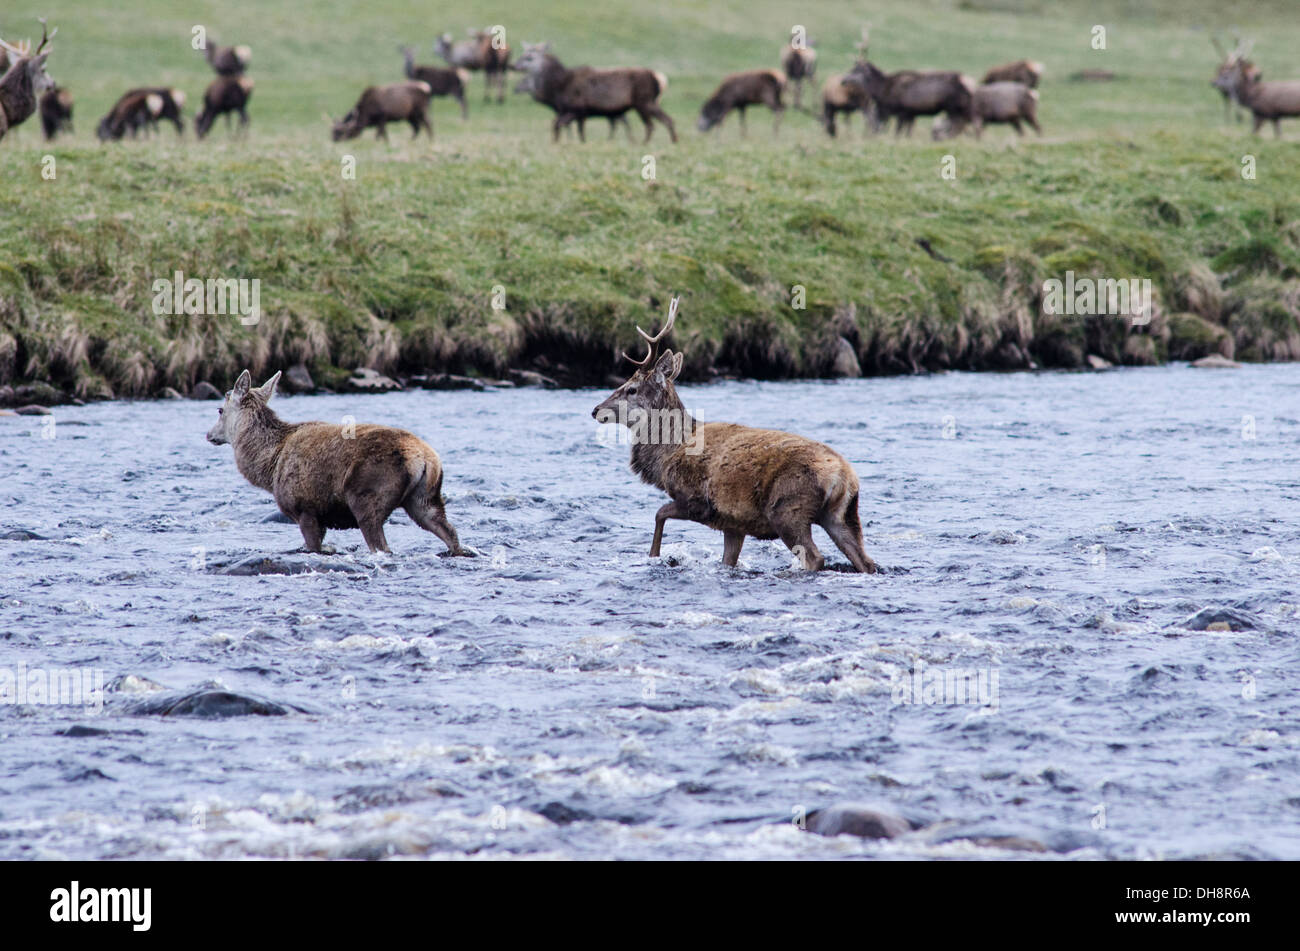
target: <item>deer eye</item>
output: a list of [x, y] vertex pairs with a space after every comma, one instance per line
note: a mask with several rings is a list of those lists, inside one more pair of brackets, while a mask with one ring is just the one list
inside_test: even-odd
[[638, 389], [636, 386], [632, 386], [627, 389], [627, 395], [631, 396], [636, 394]]
[[218, 412], [219, 416], [223, 415], [224, 411], [224, 407], [219, 407]]

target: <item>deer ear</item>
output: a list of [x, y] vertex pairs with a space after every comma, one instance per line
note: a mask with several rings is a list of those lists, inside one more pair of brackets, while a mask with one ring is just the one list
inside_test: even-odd
[[673, 369], [669, 379], [675, 381], [679, 375], [682, 369], [684, 360], [684, 355], [681, 351], [673, 355]]
[[659, 359], [655, 365], [654, 372], [657, 382], [662, 383], [669, 381], [673, 378], [673, 371], [675, 354], [671, 351], [666, 351]]
[[268, 400], [276, 393], [276, 386], [281, 376], [282, 371], [278, 371], [259, 388], [259, 392]]
[[248, 370], [244, 370], [238, 378], [232, 390], [232, 396], [237, 400], [242, 399], [249, 391], [251, 387], [251, 375]]

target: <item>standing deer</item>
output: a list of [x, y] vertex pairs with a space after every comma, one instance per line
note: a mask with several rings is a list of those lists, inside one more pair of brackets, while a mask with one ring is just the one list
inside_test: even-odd
[[469, 81], [469, 71], [462, 68], [448, 68], [429, 66], [416, 66], [414, 58], [414, 51], [409, 47], [403, 47], [405, 76], [409, 80], [423, 81], [429, 85], [434, 97], [450, 96], [459, 103], [463, 120], [468, 118], [466, 94]]
[[[547, 106], [558, 114], [560, 106], [556, 91], [548, 86], [537, 73], [525, 73], [513, 89], [514, 94], [527, 93], [536, 101]], [[609, 124], [609, 139], [613, 138], [618, 124], [622, 125], [627, 135], [628, 141], [632, 141], [632, 132], [625, 113], [618, 115], [609, 115], [605, 117]], [[578, 116], [575, 121], [580, 139], [585, 142], [585, 124], [586, 116]], [[564, 126], [569, 140], [573, 135], [573, 124]], [[526, 52], [530, 45], [526, 43], [522, 45]], [[511, 68], [517, 69], [517, 65]]]
[[334, 141], [357, 138], [370, 126], [376, 129], [376, 137], [388, 141], [386, 125], [392, 122], [406, 121], [412, 126], [414, 140], [422, 129], [433, 139], [433, 129], [426, 113], [432, 92], [431, 86], [423, 81], [406, 81], [378, 87], [369, 87], [364, 90], [356, 105], [343, 119], [333, 122], [332, 133]]
[[254, 81], [249, 77], [241, 75], [234, 76], [219, 76], [205, 89], [203, 105], [195, 120], [195, 135], [200, 139], [204, 138], [217, 118], [224, 114], [226, 118], [228, 131], [231, 126], [231, 115], [237, 112], [240, 118], [240, 130], [244, 129], [250, 122], [246, 110], [254, 88]]
[[503, 103], [505, 95], [505, 78], [509, 63], [511, 50], [496, 30], [478, 30], [470, 29], [468, 33], [471, 39], [453, 44], [451, 33], [442, 34], [435, 43], [435, 50], [451, 67], [485, 72], [485, 101], [490, 101], [493, 89], [497, 90], [497, 103]]
[[549, 51], [549, 44], [528, 44], [525, 53], [517, 62], [515, 68], [529, 73], [532, 80], [528, 88], [535, 99], [548, 105], [556, 112], [553, 128], [553, 140], [557, 140], [562, 129], [572, 122], [577, 122], [580, 140], [585, 141], [583, 124], [587, 117], [604, 116], [612, 121], [633, 110], [637, 113], [645, 128], [644, 142], [650, 139], [654, 126], [652, 120], [656, 119], [665, 125], [673, 142], [677, 141], [674, 123], [659, 105], [659, 100], [667, 85], [667, 79], [662, 73], [642, 68], [597, 69], [585, 66], [568, 69]]
[[145, 87], [130, 90], [119, 99], [110, 111], [101, 121], [97, 129], [97, 136], [102, 140], [120, 140], [128, 131], [133, 139], [139, 131], [156, 131], [159, 119], [170, 121], [175, 127], [178, 135], [183, 134], [184, 126], [182, 112], [186, 99], [182, 90], [162, 87]]
[[1272, 81], [1262, 81], [1260, 73], [1248, 73], [1245, 57], [1254, 41], [1249, 45], [1238, 48], [1231, 61], [1228, 73], [1214, 83], [1219, 89], [1230, 88], [1236, 101], [1251, 111], [1253, 118], [1252, 134], [1258, 134], [1265, 121], [1271, 121], [1277, 138], [1281, 137], [1280, 119], [1300, 116], [1300, 80]]
[[880, 120], [887, 121], [891, 116], [897, 119], [896, 136], [905, 133], [910, 136], [916, 116], [946, 113], [950, 121], [962, 127], [973, 120], [973, 97], [976, 86], [972, 79], [957, 72], [904, 70], [887, 75], [871, 62], [859, 61], [844, 79], [846, 84], [858, 87], [874, 101]]
[[[725, 423], [701, 423], [689, 415], [673, 387], [683, 366], [683, 354], [668, 350], [659, 356], [658, 345], [673, 330], [678, 300], [673, 298], [665, 326], [653, 337], [637, 328], [649, 348], [632, 377], [592, 411], [598, 421], [634, 420], [631, 468], [645, 482], [664, 490], [672, 500], [657, 511], [650, 555], [658, 558], [666, 519], [692, 520], [724, 532], [723, 564], [735, 567], [745, 538], [781, 539], [809, 570], [821, 570], [826, 562], [813, 541], [811, 525], [820, 525], [858, 572], [875, 573], [878, 567], [864, 552], [858, 511], [859, 481], [852, 467], [842, 456], [823, 444], [792, 434]], [[646, 440], [645, 419], [653, 420]]]
[[836, 116], [843, 114], [846, 127], [850, 115], [855, 111], [862, 112], [865, 130], [870, 126], [874, 118], [872, 100], [861, 87], [848, 85], [843, 82], [846, 74], [836, 74], [827, 79], [822, 88], [822, 122], [831, 138], [837, 135]]
[[745, 110], [752, 105], [765, 105], [774, 112], [773, 135], [778, 132], [785, 105], [781, 97], [786, 85], [786, 75], [778, 70], [756, 70], [732, 74], [726, 77], [702, 107], [697, 129], [703, 133], [720, 125], [733, 108], [738, 112], [741, 135], [746, 135]]
[[1232, 115], [1232, 106], [1235, 101], [1238, 107], [1236, 117], [1238, 122], [1242, 121], [1242, 103], [1236, 102], [1235, 83], [1235, 74], [1239, 69], [1251, 82], [1262, 77], [1262, 72], [1254, 63], [1241, 57], [1245, 45], [1240, 36], [1234, 35], [1237, 41], [1237, 45], [1232, 54], [1226, 52], [1217, 37], [1211, 37], [1210, 41], [1222, 59], [1211, 82], [1220, 93], [1224, 101], [1225, 121], [1229, 121]]
[[244, 370], [218, 412], [218, 419], [205, 438], [215, 445], [232, 444], [238, 469], [252, 485], [272, 493], [281, 512], [299, 525], [306, 551], [320, 553], [327, 529], [360, 528], [369, 551], [390, 551], [382, 526], [395, 509], [402, 507], [415, 523], [444, 541], [450, 555], [474, 556], [460, 545], [456, 531], [447, 520], [442, 494], [443, 470], [435, 449], [406, 430], [370, 424], [344, 426], [322, 422], [285, 423], [268, 405], [280, 376], [279, 371], [260, 388], [252, 388], [250, 372]]
[[73, 106], [73, 97], [69, 91], [56, 85], [45, 92], [40, 98], [39, 107], [43, 132], [46, 140], [53, 140], [60, 131], [72, 132]]
[[[1029, 124], [1041, 136], [1041, 129], [1037, 122], [1036, 113], [1039, 97], [1038, 92], [1020, 83], [1012, 82], [997, 82], [977, 87], [974, 92], [972, 106], [973, 115], [972, 126], [977, 139], [981, 137], [984, 124], [1010, 124], [1018, 135], [1023, 136], [1022, 121]], [[935, 119], [931, 135], [936, 141], [954, 136], [962, 131], [962, 126], [945, 115]]]
[[789, 83], [793, 85], [793, 107], [797, 110], [802, 110], [802, 86], [805, 80], [812, 81], [815, 75], [817, 56], [812, 38], [808, 38], [803, 46], [788, 44], [781, 51], [781, 65]]
[[0, 79], [0, 140], [11, 129], [21, 124], [37, 111], [39, 100], [45, 92], [54, 87], [54, 82], [45, 71], [45, 64], [52, 50], [45, 50], [46, 45], [59, 30], [49, 33], [44, 18], [39, 18], [44, 33], [40, 44], [32, 53], [30, 40], [15, 46], [0, 40], [0, 48], [6, 52], [10, 62], [9, 68]]

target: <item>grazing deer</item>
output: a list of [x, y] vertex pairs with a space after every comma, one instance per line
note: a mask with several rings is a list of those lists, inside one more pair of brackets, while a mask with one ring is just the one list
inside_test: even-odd
[[39, 108], [43, 132], [46, 140], [53, 140], [60, 131], [73, 132], [73, 97], [69, 91], [56, 85], [45, 92], [40, 99]]
[[1023, 59], [988, 69], [981, 82], [984, 85], [1003, 82], [1014, 82], [1022, 84], [1032, 89], [1036, 88], [1044, 70], [1043, 63]]
[[558, 140], [560, 131], [573, 122], [577, 121], [580, 140], [585, 141], [584, 122], [587, 117], [602, 116], [611, 120], [611, 136], [613, 131], [613, 121], [634, 110], [645, 126], [644, 141], [648, 141], [653, 133], [655, 118], [665, 125], [673, 142], [677, 141], [674, 123], [658, 103], [667, 86], [667, 79], [662, 73], [642, 68], [597, 69], [584, 66], [568, 69], [549, 50], [549, 43], [525, 44], [525, 51], [513, 68], [530, 73], [531, 81], [528, 88], [534, 99], [551, 107], [557, 115], [553, 123], [553, 140]]
[[1252, 83], [1256, 80], [1262, 78], [1262, 72], [1254, 63], [1243, 58], [1244, 41], [1234, 34], [1238, 44], [1232, 54], [1226, 52], [1217, 37], [1211, 37], [1211, 43], [1222, 58], [1211, 83], [1220, 93], [1224, 101], [1225, 121], [1229, 121], [1232, 115], [1232, 106], [1235, 101], [1238, 107], [1236, 117], [1238, 122], [1242, 121], [1242, 112], [1243, 104], [1236, 100], [1235, 77], [1238, 70]]
[[470, 29], [469, 40], [453, 44], [451, 33], [442, 34], [435, 43], [435, 50], [451, 67], [485, 72], [485, 101], [490, 101], [493, 89], [497, 90], [497, 103], [503, 103], [505, 95], [505, 78], [511, 54], [510, 45], [497, 40], [495, 32]]
[[[977, 87], [974, 92], [972, 106], [972, 127], [977, 139], [981, 137], [984, 124], [1010, 124], [1018, 135], [1023, 136], [1022, 121], [1027, 123], [1041, 136], [1041, 129], [1035, 116], [1039, 97], [1038, 92], [1020, 83], [1012, 82], [998, 82]], [[936, 141], [954, 136], [962, 131], [962, 127], [947, 116], [941, 116], [935, 120], [932, 130], [932, 136]]]
[[386, 125], [392, 122], [406, 121], [412, 126], [414, 140], [423, 128], [432, 140], [433, 130], [426, 111], [433, 91], [427, 82], [419, 81], [406, 81], [378, 87], [369, 87], [364, 90], [356, 105], [343, 119], [333, 122], [332, 135], [334, 141], [357, 138], [370, 126], [376, 129], [376, 137], [388, 141]]
[[4, 50], [9, 60], [10, 66], [0, 79], [0, 139], [4, 138], [8, 131], [24, 122], [37, 111], [39, 101], [43, 94], [54, 87], [54, 82], [45, 72], [45, 64], [52, 50], [45, 50], [46, 45], [59, 30], [49, 33], [45, 19], [39, 18], [44, 32], [40, 44], [33, 53], [30, 40], [15, 46], [0, 40], [0, 49]]
[[849, 116], [854, 112], [861, 112], [864, 119], [864, 129], [871, 125], [874, 117], [872, 100], [861, 87], [847, 85], [843, 81], [846, 74], [836, 74], [827, 79], [822, 88], [822, 122], [831, 138], [837, 135], [836, 122], [837, 115], [843, 114], [846, 128]]
[[403, 47], [405, 76], [409, 80], [423, 81], [429, 85], [434, 97], [449, 96], [459, 102], [463, 120], [468, 118], [466, 95], [469, 79], [469, 71], [462, 68], [448, 68], [429, 66], [416, 66], [414, 59], [414, 51], [409, 47]]
[[[781, 539], [809, 570], [821, 570], [826, 562], [812, 539], [811, 525], [820, 525], [859, 572], [875, 573], [878, 567], [864, 552], [858, 511], [859, 481], [852, 467], [842, 456], [823, 444], [792, 434], [725, 423], [702, 423], [690, 417], [673, 386], [682, 368], [684, 355], [667, 350], [659, 356], [658, 345], [673, 330], [678, 300], [673, 298], [665, 326], [653, 337], [638, 328], [649, 349], [632, 377], [593, 410], [593, 417], [603, 423], [640, 418], [635, 427], [630, 467], [645, 482], [664, 490], [672, 500], [657, 511], [650, 556], [659, 557], [664, 525], [669, 518], [695, 521], [724, 532], [723, 564], [735, 567], [745, 538]], [[641, 439], [646, 418], [656, 421], [648, 431], [668, 438]]]
[[802, 110], [802, 86], [805, 80], [812, 81], [815, 75], [817, 56], [812, 38], [807, 38], [805, 46], [799, 47], [789, 44], [782, 48], [780, 62], [789, 83], [793, 85], [793, 107], [797, 110]]
[[859, 61], [844, 79], [845, 84], [858, 87], [874, 101], [880, 120], [897, 119], [896, 136], [905, 133], [910, 136], [916, 116], [946, 113], [952, 122], [962, 128], [973, 120], [973, 98], [976, 87], [972, 79], [957, 72], [904, 70], [888, 75], [868, 61]]
[[222, 115], [226, 116], [228, 130], [230, 130], [232, 113], [238, 113], [240, 120], [240, 130], [244, 129], [250, 122], [246, 110], [254, 88], [254, 81], [249, 77], [241, 75], [219, 76], [205, 89], [203, 105], [195, 120], [195, 135], [200, 139], [204, 138], [217, 118]]
[[251, 48], [245, 45], [221, 47], [213, 41], [205, 47], [205, 56], [208, 63], [219, 76], [231, 77], [243, 74], [251, 61]]
[[741, 135], [746, 135], [745, 110], [752, 105], [764, 105], [774, 112], [773, 134], [777, 134], [785, 106], [782, 97], [786, 84], [786, 75], [778, 70], [757, 70], [733, 74], [726, 77], [703, 106], [697, 125], [698, 131], [705, 132], [721, 124], [732, 110], [738, 111]]
[[128, 131], [133, 139], [141, 131], [156, 131], [159, 120], [169, 120], [175, 127], [178, 135], [183, 134], [184, 126], [182, 112], [186, 99], [183, 90], [161, 87], [146, 87], [130, 90], [119, 99], [107, 115], [101, 120], [97, 129], [97, 136], [102, 140], [120, 140]]
[[279, 371], [260, 388], [252, 388], [250, 372], [244, 370], [227, 396], [206, 439], [216, 445], [232, 444], [238, 469], [252, 485], [272, 493], [281, 512], [299, 525], [307, 551], [320, 553], [327, 529], [360, 528], [369, 551], [390, 551], [382, 526], [395, 509], [402, 507], [415, 523], [444, 541], [450, 555], [474, 555], [461, 546], [456, 532], [447, 520], [442, 493], [443, 472], [438, 454], [430, 446], [406, 430], [371, 424], [343, 426], [321, 422], [285, 423], [268, 405], [280, 376]]

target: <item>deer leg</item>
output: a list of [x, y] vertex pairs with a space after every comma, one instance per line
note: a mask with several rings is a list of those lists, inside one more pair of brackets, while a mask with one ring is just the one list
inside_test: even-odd
[[814, 543], [811, 532], [811, 524], [804, 524], [802, 522], [797, 525], [777, 526], [781, 539], [794, 554], [799, 558], [804, 569], [811, 571], [821, 571], [825, 564], [825, 560]]
[[[647, 109], [651, 116], [657, 119], [666, 126], [670, 135], [670, 138], [673, 143], [677, 143], [677, 135], [675, 131], [675, 127], [670, 117], [657, 104], [650, 104]], [[628, 128], [629, 138], [631, 134], [629, 124]]]
[[1023, 128], [1019, 119], [1012, 119], [1011, 123], [1018, 136], [1023, 137]]
[[1275, 133], [1275, 138], [1281, 139], [1280, 118], [1275, 118], [1272, 120]]
[[745, 115], [745, 107], [742, 106], [737, 109], [741, 136], [743, 137], [747, 136], [747, 129]]
[[683, 519], [687, 517], [675, 501], [666, 504], [659, 509], [655, 517], [655, 529], [650, 553], [650, 557], [659, 557], [664, 525], [667, 519], [671, 518], [678, 519]]
[[829, 516], [819, 523], [842, 553], [848, 558], [855, 570], [861, 573], [877, 573], [878, 569], [877, 565], [865, 552], [862, 541], [860, 524], [858, 520], [855, 498], [850, 504], [852, 508], [843, 518], [836, 516]]
[[312, 514], [303, 512], [299, 517], [297, 521], [302, 534], [306, 551], [314, 553], [320, 553], [322, 549], [322, 542], [326, 531], [321, 528], [318, 519]]
[[1252, 134], [1257, 135], [1264, 122], [1263, 118], [1255, 115], [1253, 123]]
[[585, 144], [585, 116], [579, 116], [576, 121], [577, 125], [578, 135], [580, 143]]
[[378, 551], [391, 552], [385, 537], [382, 520], [364, 520], [358, 519], [358, 524], [362, 532], [365, 542], [372, 553]]
[[650, 140], [653, 130], [653, 124], [648, 110], [642, 107], [638, 107], [637, 112], [645, 127], [645, 135], [643, 139], [643, 144]]
[[459, 102], [463, 120], [467, 120], [468, 116], [467, 101], [463, 91], [456, 95], [457, 102]]
[[473, 557], [474, 553], [461, 546], [456, 532], [446, 518], [445, 510], [440, 507], [413, 501], [404, 507], [408, 515], [422, 528], [435, 534], [447, 546], [449, 555]]
[[742, 533], [734, 532], [724, 532], [724, 541], [723, 564], [730, 567], [736, 566], [746, 536]]
[[1026, 115], [1025, 119], [1038, 135], [1042, 135], [1042, 130], [1035, 117], [1031, 115]]

